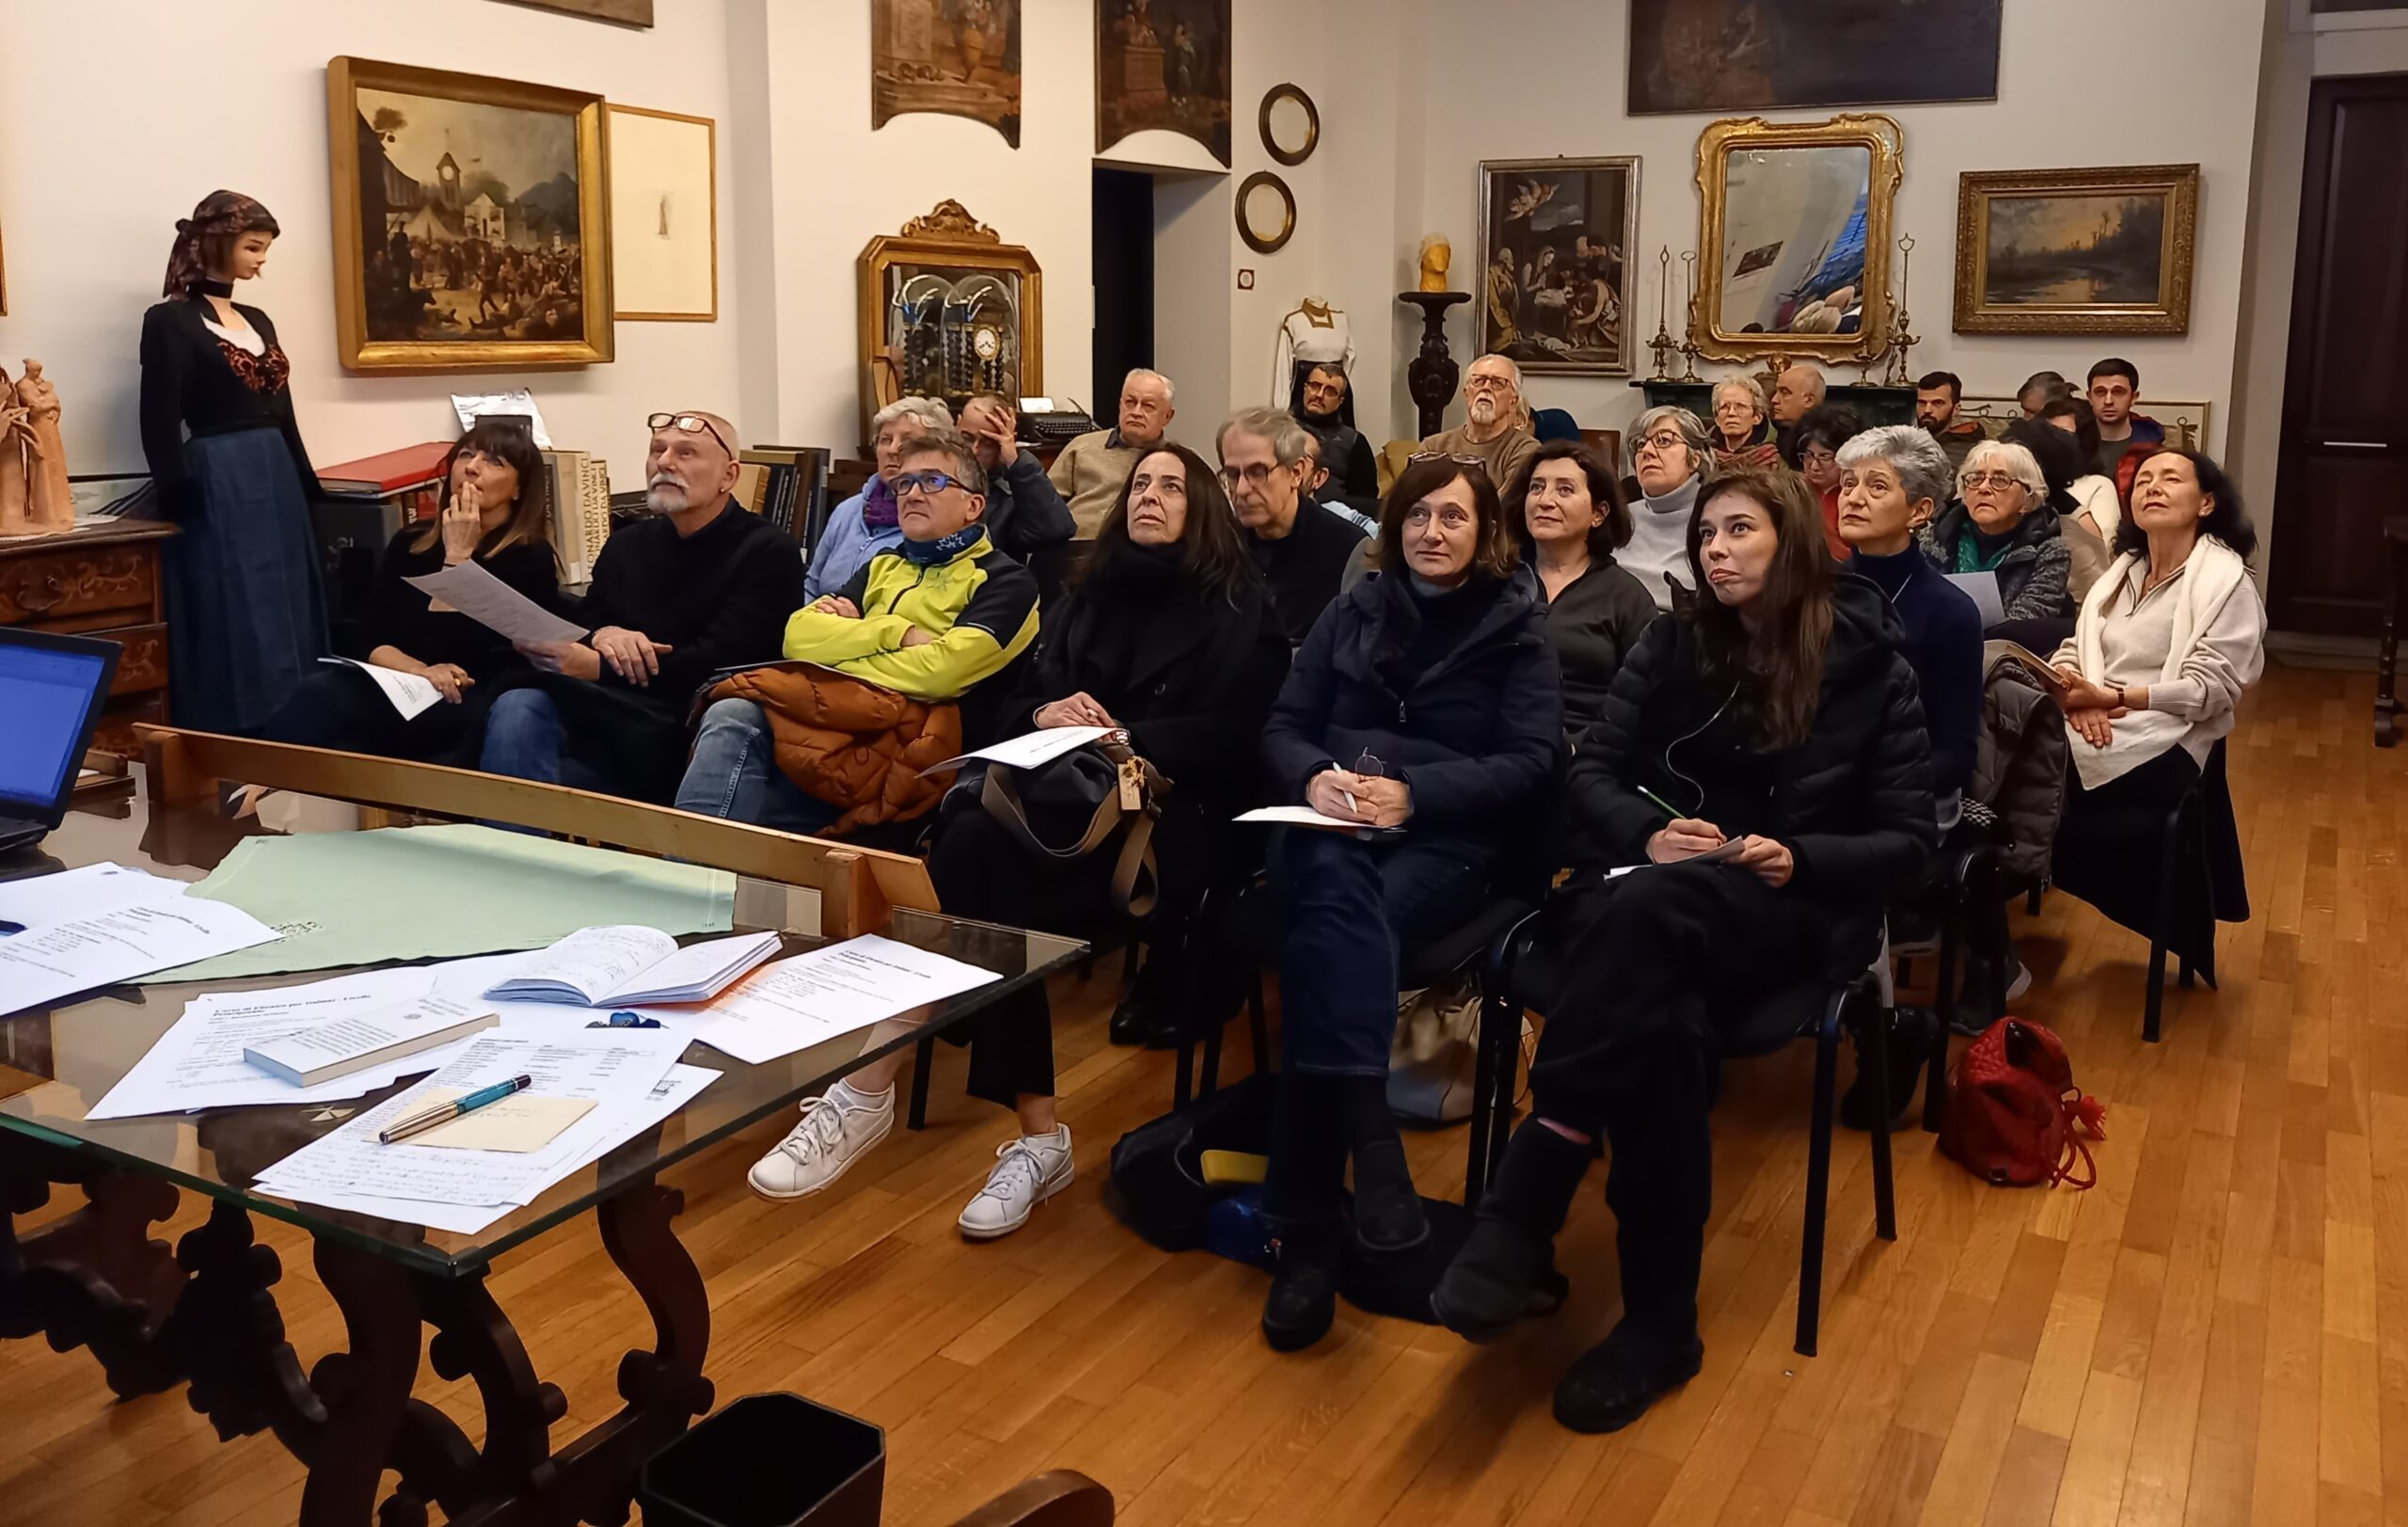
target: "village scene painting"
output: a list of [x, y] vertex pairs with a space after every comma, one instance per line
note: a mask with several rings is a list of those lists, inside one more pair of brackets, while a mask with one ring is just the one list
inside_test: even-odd
[[577, 118], [571, 115], [363, 87], [355, 91], [366, 338], [372, 342], [454, 342], [466, 343], [574, 341], [585, 335], [585, 286]]
[[873, 0], [872, 80], [872, 129], [879, 128], [894, 117], [911, 113], [937, 113], [967, 118], [994, 127], [1014, 149], [1021, 141], [1021, 53], [1022, 0]]
[[1230, 0], [1097, 0], [1098, 152], [1107, 151], [1130, 134], [1148, 129], [1162, 129], [1187, 135], [1204, 146], [1223, 167], [1231, 164], [1230, 87]]

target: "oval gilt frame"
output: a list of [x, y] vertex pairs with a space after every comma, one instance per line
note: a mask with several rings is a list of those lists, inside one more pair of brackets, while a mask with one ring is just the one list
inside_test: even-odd
[[[1307, 92], [1293, 83], [1282, 83], [1265, 93], [1259, 109], [1259, 131], [1266, 151], [1280, 165], [1292, 167], [1305, 162], [1316, 151], [1321, 134], [1321, 121], [1316, 104]], [[1303, 148], [1292, 151], [1284, 150], [1274, 138], [1272, 125], [1274, 106], [1282, 99], [1292, 100], [1302, 106], [1307, 115], [1307, 130]]]
[[[1291, 238], [1296, 223], [1296, 203], [1291, 190], [1280, 177], [1271, 171], [1256, 171], [1241, 183], [1235, 198], [1234, 215], [1242, 239], [1258, 253], [1268, 254], [1275, 252]], [[1254, 190], [1266, 186], [1275, 190], [1284, 205], [1284, 220], [1275, 234], [1264, 234], [1248, 222], [1247, 211]]]

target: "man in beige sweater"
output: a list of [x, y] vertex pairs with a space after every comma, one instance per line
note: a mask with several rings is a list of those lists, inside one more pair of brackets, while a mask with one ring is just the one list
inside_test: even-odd
[[1430, 437], [1419, 443], [1419, 454], [1478, 458], [1486, 464], [1488, 474], [1500, 494], [1508, 492], [1539, 443], [1522, 422], [1524, 408], [1519, 366], [1503, 355], [1488, 354], [1470, 363], [1463, 386], [1468, 418], [1465, 424]]
[[1151, 370], [1138, 369], [1128, 374], [1119, 395], [1117, 428], [1084, 433], [1065, 445], [1047, 475], [1068, 503], [1077, 526], [1076, 537], [1084, 541], [1096, 537], [1122, 486], [1143, 453], [1161, 444], [1169, 421], [1174, 417], [1173, 386], [1168, 378]]

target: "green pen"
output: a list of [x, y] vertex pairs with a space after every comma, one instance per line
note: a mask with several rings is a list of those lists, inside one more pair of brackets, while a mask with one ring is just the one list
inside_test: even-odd
[[1676, 819], [1682, 819], [1685, 815], [1646, 787], [1636, 787], [1640, 794]]

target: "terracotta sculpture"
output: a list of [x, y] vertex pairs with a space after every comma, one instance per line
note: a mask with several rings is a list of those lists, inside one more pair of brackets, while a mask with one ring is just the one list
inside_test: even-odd
[[1418, 290], [1428, 294], [1448, 291], [1447, 281], [1451, 254], [1450, 241], [1444, 235], [1431, 234], [1422, 239], [1419, 250], [1419, 275]]
[[71, 529], [73, 522], [72, 496], [60, 425], [61, 406], [55, 388], [43, 377], [41, 363], [27, 358], [24, 373], [15, 389], [15, 401], [27, 416], [21, 428], [27, 432], [30, 455], [27, 509], [36, 532], [59, 532]]
[[14, 406], [14, 391], [4, 368], [0, 368], [0, 537], [31, 534], [37, 529], [27, 513], [26, 410]]

